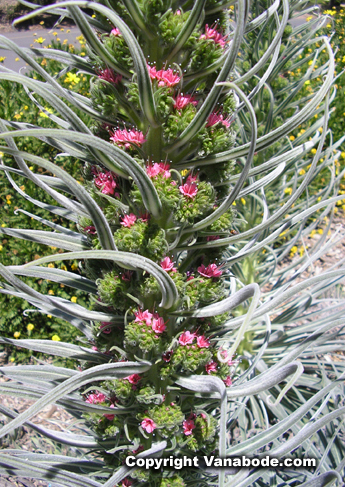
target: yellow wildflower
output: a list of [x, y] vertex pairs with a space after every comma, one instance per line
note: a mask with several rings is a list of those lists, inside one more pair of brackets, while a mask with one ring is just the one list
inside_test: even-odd
[[0, 59], [1, 64], [6, 58], [7, 57], [1, 56]]
[[64, 80], [65, 83], [77, 83], [81, 80], [80, 79], [77, 75], [70, 72], [69, 72]]
[[19, 187], [21, 188], [20, 189], [24, 192], [25, 190], [25, 186], [23, 185]]
[[62, 270], [67, 271], [67, 269], [66, 265], [62, 264], [61, 267]]
[[297, 246], [293, 246], [290, 251], [290, 256], [293, 256], [298, 250]]
[[321, 235], [323, 234], [323, 229], [321, 228], [317, 230], [317, 233]]
[[303, 175], [307, 172], [303, 169], [301, 169], [299, 172], [300, 175]]
[[291, 195], [292, 193], [292, 188], [285, 188], [284, 191], [285, 194], [287, 194]]
[[27, 326], [27, 329], [29, 332], [33, 330], [34, 329], [34, 325], [31, 323], [30, 322]]
[[18, 339], [20, 337], [21, 333], [20, 331], [17, 331], [13, 334], [14, 338]]
[[49, 263], [48, 266], [48, 268], [55, 268], [55, 265], [53, 263]]
[[56, 334], [54, 335], [53, 335], [51, 339], [53, 340], [51, 341], [61, 341], [60, 337]]
[[49, 290], [48, 293], [50, 295], [54, 295], [54, 291], [53, 290]]
[[78, 269], [78, 265], [74, 263], [71, 265], [71, 269], [74, 271]]
[[317, 150], [318, 149], [312, 148], [314, 149], [311, 149], [312, 154], [316, 154]]
[[77, 301], [77, 297], [76, 296], [72, 296], [71, 298], [71, 302], [76, 303]]
[[246, 200], [243, 198], [241, 198], [241, 203], [244, 205], [246, 205]]
[[42, 44], [46, 39], [41, 36], [33, 41], [36, 43]]
[[292, 141], [296, 140], [295, 139], [295, 136], [292, 135], [288, 138]]

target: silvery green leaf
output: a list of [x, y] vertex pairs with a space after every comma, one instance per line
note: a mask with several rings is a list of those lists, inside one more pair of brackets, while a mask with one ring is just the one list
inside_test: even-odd
[[56, 261], [76, 259], [95, 259], [110, 260], [125, 268], [139, 268], [153, 275], [157, 281], [162, 291], [162, 300], [160, 306], [168, 309], [174, 305], [178, 298], [178, 294], [175, 284], [166, 271], [163, 270], [160, 266], [149, 259], [129, 252], [107, 251], [103, 251], [93, 250], [95, 251], [74, 252], [63, 254], [57, 254], [35, 260], [34, 264], [29, 263], [23, 266], [28, 268], [32, 265], [41, 264]]
[[21, 239], [59, 248], [66, 250], [77, 251], [90, 248], [90, 244], [88, 244], [82, 236], [76, 237], [65, 235], [55, 232], [49, 232], [37, 230], [15, 229], [0, 227], [0, 234], [15, 237]]
[[[20, 426], [26, 421], [30, 419], [35, 415], [43, 408], [47, 405], [55, 402], [61, 398], [86, 384], [96, 381], [111, 380], [115, 378], [122, 378], [135, 373], [141, 373], [150, 369], [151, 364], [147, 362], [118, 362], [118, 363], [98, 365], [77, 374], [69, 378], [49, 392], [24, 412], [5, 426], [0, 431], [0, 437], [4, 436]], [[116, 408], [112, 409], [116, 415]]]
[[58, 342], [46, 340], [32, 339], [15, 339], [0, 337], [0, 343], [16, 346], [56, 356], [72, 358], [78, 360], [84, 360], [89, 362], [100, 363], [108, 362], [109, 357], [99, 352], [96, 352], [88, 348], [76, 345], [70, 344], [67, 342]]
[[95, 283], [87, 278], [75, 273], [70, 272], [55, 268], [47, 268], [43, 267], [35, 266], [29, 268], [25, 268], [22, 266], [8, 266], [9, 271], [16, 275], [21, 275], [34, 277], [51, 280], [49, 281], [57, 282], [82, 291], [93, 294], [97, 294], [97, 287]]

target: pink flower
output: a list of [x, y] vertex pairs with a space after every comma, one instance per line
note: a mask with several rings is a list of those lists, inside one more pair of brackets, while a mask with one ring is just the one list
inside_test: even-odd
[[163, 333], [166, 329], [166, 326], [162, 317], [159, 317], [155, 315], [155, 316], [152, 321], [152, 328], [155, 332], [155, 333], [159, 334]]
[[87, 397], [86, 402], [90, 404], [95, 404], [106, 401], [106, 397], [103, 393], [97, 392], [92, 394], [91, 394]]
[[193, 182], [191, 182], [187, 181], [183, 186], [179, 186], [179, 189], [182, 194], [190, 198], [194, 198], [198, 192], [198, 188], [196, 184]]
[[217, 236], [212, 235], [214, 236], [209, 236], [205, 239], [208, 241], [214, 241], [219, 239], [221, 237]]
[[227, 376], [225, 380], [224, 381], [225, 385], [229, 387], [230, 386], [232, 385], [232, 380], [230, 376]]
[[152, 66], [148, 65], [147, 66], [149, 73], [149, 75], [151, 79], [156, 79], [156, 77], [157, 71], [155, 66], [151, 67]]
[[164, 178], [167, 179], [171, 177], [171, 174], [169, 170], [170, 169], [170, 165], [166, 163], [155, 163], [152, 165], [148, 165], [146, 169], [147, 173], [151, 179], [152, 178], [153, 178], [159, 175], [159, 174], [163, 175]]
[[147, 223], [150, 218], [150, 213], [146, 212], [147, 213], [140, 213], [139, 216], [142, 221], [142, 222]]
[[212, 372], [216, 372], [217, 370], [217, 362], [213, 361], [212, 361], [207, 364], [206, 364], [205, 368], [208, 374], [210, 374]]
[[182, 333], [179, 338], [179, 343], [184, 346], [192, 343], [195, 337], [195, 334], [188, 331], [186, 331]]
[[221, 45], [219, 46], [224, 47], [226, 42], [226, 36], [224, 36], [214, 28], [210, 27], [206, 23], [205, 30], [205, 34], [201, 35], [199, 39], [212, 39], [215, 43]]
[[[166, 86], [170, 87], [174, 86], [179, 83], [179, 82], [181, 78], [177, 75], [176, 76], [170, 68], [167, 70], [165, 70], [157, 72], [156, 77], [159, 81], [157, 86]], [[160, 73], [160, 75], [157, 74]]]
[[101, 332], [107, 334], [111, 333], [112, 330], [110, 326], [109, 327], [109, 322], [101, 322], [100, 329]]
[[184, 434], [187, 436], [192, 434], [193, 429], [196, 427], [194, 421], [191, 419], [186, 419], [188, 420], [183, 421], [183, 426]]
[[222, 271], [219, 269], [218, 268], [216, 264], [209, 264], [206, 268], [203, 264], [197, 269], [199, 273], [199, 274], [205, 277], [210, 278], [217, 278], [221, 276], [222, 275]]
[[[111, 414], [104, 414], [104, 418], [105, 417], [110, 421], [112, 421], [114, 419], [115, 415]], [[114, 408], [115, 407], [112, 403], [110, 406], [110, 408]]]
[[137, 145], [139, 148], [146, 140], [142, 132], [135, 130], [131, 130], [129, 131], [126, 129], [121, 130], [119, 129], [113, 132], [109, 131], [111, 136], [110, 139], [119, 146], [123, 146], [128, 149], [133, 145]]
[[122, 487], [128, 487], [132, 486], [132, 482], [128, 479], [126, 477], [123, 481], [122, 479]]
[[147, 66], [149, 73], [150, 78], [154, 80], [155, 78], [158, 82], [158, 86], [163, 87], [161, 86], [166, 86], [170, 87], [174, 86], [179, 83], [179, 82], [181, 78], [177, 75], [174, 74], [172, 69], [162, 70], [157, 71], [155, 66], [152, 67], [148, 65]]
[[93, 226], [86, 226], [85, 228], [84, 226], [84, 231], [89, 234], [91, 235], [95, 235], [96, 233], [96, 228]]
[[201, 336], [197, 336], [197, 344], [199, 348], [208, 348], [210, 345], [210, 343], [207, 338], [203, 335]]
[[115, 190], [116, 186], [116, 182], [113, 175], [110, 171], [108, 171], [104, 173], [99, 173], [95, 179], [94, 178], [94, 182], [97, 188], [100, 189], [103, 194], [112, 195], [114, 195]]
[[214, 124], [220, 123], [227, 128], [229, 128], [231, 124], [230, 125], [229, 119], [225, 119], [222, 114], [219, 114], [214, 112], [210, 114], [207, 120], [206, 127], [210, 127], [216, 125]]
[[135, 215], [132, 212], [130, 215], [126, 215], [123, 217], [122, 218], [122, 222], [120, 222], [120, 224], [128, 228], [131, 228], [135, 223], [137, 219]]
[[144, 418], [142, 422], [141, 423], [142, 428], [148, 433], [152, 433], [157, 427], [157, 426], [152, 419], [148, 418]]
[[116, 27], [111, 30], [111, 35], [118, 36], [122, 35], [121, 34], [118, 28], [116, 28]]
[[124, 378], [124, 380], [127, 380], [132, 384], [136, 385], [141, 379], [140, 375], [138, 374], [133, 374], [129, 376]]
[[176, 99], [174, 99], [174, 108], [178, 110], [180, 110], [191, 104], [195, 106], [198, 104], [197, 100], [191, 95], [186, 94], [188, 95], [179, 94], [181, 95], [177, 95]]
[[166, 257], [161, 261], [160, 266], [167, 272], [171, 271], [174, 272], [172, 273], [177, 272], [177, 268], [174, 267], [174, 262], [168, 257]]
[[98, 78], [101, 79], [102, 79], [110, 83], [117, 84], [121, 81], [122, 77], [122, 75], [116, 74], [112, 69], [108, 68], [106, 68], [106, 69], [98, 71]]
[[131, 279], [133, 272], [131, 271], [124, 271], [121, 277], [122, 280], [126, 282], [129, 282]]
[[135, 322], [145, 322], [147, 326], [150, 326], [151, 324], [153, 315], [147, 310], [143, 311], [139, 310], [139, 311], [134, 313], [136, 317], [134, 321]]

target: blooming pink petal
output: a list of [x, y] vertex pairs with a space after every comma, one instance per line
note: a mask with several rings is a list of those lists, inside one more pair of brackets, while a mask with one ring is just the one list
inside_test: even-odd
[[205, 368], [208, 374], [210, 374], [212, 372], [216, 372], [217, 370], [217, 362], [213, 361], [212, 361], [207, 364], [206, 364]]
[[174, 263], [169, 257], [165, 257], [161, 262], [160, 265], [166, 272], [173, 271], [171, 272], [176, 272], [177, 270], [178, 269], [174, 267]]
[[227, 128], [229, 128], [231, 124], [229, 121], [229, 119], [225, 119], [222, 114], [219, 114], [214, 112], [210, 114], [207, 120], [206, 127], [210, 127], [216, 125], [214, 124], [220, 123]]
[[109, 327], [109, 322], [101, 322], [100, 329], [101, 332], [107, 334], [111, 333], [112, 330], [110, 326]]
[[214, 28], [210, 27], [206, 23], [205, 30], [205, 34], [201, 35], [199, 39], [212, 39], [215, 43], [221, 45], [219, 46], [224, 47], [226, 43], [226, 36], [224, 36]]
[[229, 387], [230, 386], [232, 385], [232, 380], [230, 376], [227, 376], [225, 380], [224, 381], [225, 385]]
[[131, 213], [130, 215], [126, 215], [123, 217], [122, 218], [122, 222], [120, 222], [120, 224], [128, 228], [131, 228], [135, 223], [137, 219], [135, 215]]
[[152, 328], [155, 332], [155, 333], [159, 334], [163, 333], [166, 329], [166, 326], [162, 317], [157, 317], [159, 318], [153, 318], [152, 324]]
[[133, 374], [129, 376], [124, 378], [124, 379], [129, 381], [132, 384], [136, 385], [141, 379], [140, 375], [138, 374]]
[[149, 73], [149, 75], [151, 79], [156, 79], [156, 77], [157, 71], [155, 66], [151, 67], [152, 66], [148, 65], [147, 66]]
[[197, 337], [197, 344], [199, 348], [208, 348], [210, 345], [210, 343], [207, 338], [203, 335]]
[[118, 36], [122, 35], [121, 34], [119, 29], [117, 28], [113, 28], [111, 31], [111, 35]]
[[190, 104], [194, 105], [195, 107], [198, 103], [197, 100], [191, 95], [186, 94], [188, 95], [179, 94], [174, 100], [174, 108], [178, 110], [181, 110]]
[[[104, 418], [105, 417], [110, 421], [112, 421], [114, 419], [115, 415], [111, 414], [104, 414]], [[114, 408], [115, 407], [112, 403], [110, 406], [110, 408]]]
[[150, 326], [152, 322], [152, 320], [153, 314], [151, 313], [147, 310], [143, 311], [139, 310], [138, 312], [134, 312], [134, 313], [136, 317], [134, 321], [135, 322], [145, 322], [147, 326]]
[[184, 346], [184, 345], [191, 344], [193, 341], [195, 337], [195, 334], [188, 331], [186, 331], [182, 333], [179, 338], [179, 343]]
[[121, 81], [122, 78], [122, 75], [116, 74], [112, 69], [108, 68], [106, 68], [106, 69], [98, 71], [98, 78], [110, 82], [108, 83], [117, 84]]
[[97, 392], [92, 394], [91, 394], [87, 396], [86, 402], [90, 404], [95, 404], [106, 401], [106, 397], [103, 393]]
[[157, 427], [157, 426], [152, 419], [148, 418], [144, 418], [141, 423], [142, 428], [148, 433], [152, 433]]
[[114, 175], [109, 171], [108, 171], [104, 173], [99, 173], [95, 179], [94, 178], [94, 183], [98, 189], [100, 189], [103, 194], [112, 195], [114, 194], [116, 186], [117, 186], [116, 183]]
[[139, 148], [146, 140], [142, 132], [135, 130], [129, 130], [125, 129], [121, 130], [119, 129], [109, 133], [111, 134], [110, 140], [112, 141], [121, 147], [129, 148], [133, 145], [137, 145]]
[[196, 184], [193, 182], [189, 182], [187, 181], [183, 186], [179, 186], [179, 189], [182, 194], [190, 198], [194, 198], [198, 192], [198, 188]]
[[192, 434], [193, 429], [196, 427], [194, 421], [191, 419], [186, 419], [188, 420], [183, 421], [183, 426], [184, 434], [187, 436]]
[[217, 278], [221, 276], [222, 275], [222, 271], [219, 269], [218, 268], [216, 264], [209, 264], [206, 268], [203, 264], [197, 269], [199, 273], [199, 274], [205, 277], [210, 278]]

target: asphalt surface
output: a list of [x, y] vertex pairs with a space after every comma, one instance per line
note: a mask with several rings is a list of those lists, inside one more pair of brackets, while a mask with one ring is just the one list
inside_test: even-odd
[[[63, 27], [65, 28], [60, 28], [48, 30], [40, 28], [36, 30], [20, 31], [7, 32], [2, 35], [16, 44], [20, 47], [36, 47], [38, 48], [49, 45], [53, 39], [60, 39], [61, 43], [66, 42], [80, 48], [79, 42], [76, 38], [81, 34], [77, 27], [69, 28]], [[3, 62], [4, 66], [17, 72], [22, 68], [26, 66], [26, 64], [23, 60], [19, 58], [17, 54], [9, 50], [4, 49], [0, 49], [0, 59], [3, 57], [7, 58]], [[0, 46], [1, 44], [1, 36], [0, 38]], [[40, 41], [44, 39], [42, 43]]]
[[[78, 27], [67, 28], [45, 29], [40, 26], [35, 30], [21, 31], [5, 32], [2, 35], [14, 42], [20, 47], [39, 47], [48, 46], [53, 39], [60, 39], [61, 42], [66, 42], [80, 48], [79, 42], [77, 38], [80, 34]], [[14, 52], [4, 49], [0, 49], [0, 60], [2, 57], [6, 58], [3, 62], [4, 66], [17, 72], [27, 65]], [[294, 26], [300, 25], [306, 22], [306, 16], [293, 19], [290, 23]], [[40, 44], [41, 39], [45, 40]]]

